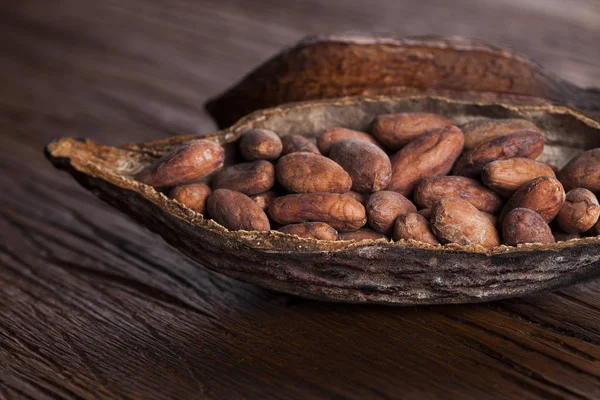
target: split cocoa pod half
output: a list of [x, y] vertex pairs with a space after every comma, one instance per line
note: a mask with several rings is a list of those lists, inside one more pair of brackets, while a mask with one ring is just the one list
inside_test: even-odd
[[[600, 238], [592, 236], [595, 227], [579, 234], [581, 237], [552, 244], [548, 234], [541, 239], [544, 243], [528, 243], [532, 227], [544, 226], [564, 208], [563, 217], [579, 231], [591, 223], [576, 223], [580, 214], [593, 219], [596, 202], [578, 193], [569, 196], [558, 185], [523, 184], [511, 196], [512, 187], [495, 195], [493, 186], [479, 183], [479, 177], [456, 179], [454, 195], [441, 185], [463, 150], [460, 127], [477, 119], [526, 119], [538, 128], [545, 142], [542, 153], [535, 160], [562, 169], [574, 159], [575, 166], [558, 173], [558, 182], [574, 182], [596, 195], [594, 183], [579, 177], [585, 152], [600, 147], [600, 124], [569, 108], [546, 106], [506, 106], [501, 104], [466, 103], [436, 97], [362, 97], [299, 103], [253, 113], [229, 128], [209, 136], [183, 136], [111, 148], [85, 139], [63, 138], [48, 144], [46, 154], [55, 166], [67, 170], [87, 189], [157, 233], [187, 256], [223, 274], [264, 287], [310, 298], [355, 302], [407, 304], [478, 302], [532, 293], [600, 275]], [[455, 124], [425, 131], [396, 151], [383, 146], [341, 146], [343, 154], [354, 154], [357, 148], [367, 147], [374, 160], [384, 161], [367, 165], [386, 165], [384, 154], [390, 159], [392, 175], [387, 187], [385, 183], [359, 185], [351, 191], [353, 181], [362, 171], [351, 163], [349, 170], [296, 138], [293, 143], [283, 139], [279, 157], [277, 140], [271, 135], [256, 134], [246, 158], [240, 153], [240, 137], [252, 130], [267, 130], [282, 138], [298, 134], [314, 144], [323, 131], [340, 127], [369, 135], [373, 122], [379, 115], [413, 112], [437, 114]], [[204, 167], [195, 177], [187, 174], [180, 185], [205, 185], [195, 187], [207, 202], [186, 208], [187, 195], [194, 187], [174, 191], [179, 182], [171, 177], [188, 162]], [[411, 156], [425, 167], [416, 171], [421, 175], [400, 180], [413, 188], [394, 192], [394, 173], [408, 173], [416, 168], [393, 168], [399, 152], [406, 166]], [[309, 165], [311, 173], [326, 178], [328, 185], [312, 186], [287, 175]], [[295, 154], [312, 154], [308, 163], [290, 162], [294, 171], [286, 171], [284, 184], [278, 180], [278, 162]], [[514, 246], [504, 246], [503, 229], [497, 218], [504, 206], [504, 221], [518, 221], [518, 230], [506, 231]], [[389, 204], [379, 199], [386, 191], [396, 193], [393, 211], [377, 209], [377, 204]], [[177, 155], [195, 143], [224, 150]], [[452, 145], [442, 152], [437, 145], [449, 137]], [[243, 181], [256, 179], [264, 193]], [[261, 139], [276, 150], [261, 151]], [[430, 183], [423, 189], [414, 190], [427, 177]], [[252, 162], [252, 167], [237, 169], [231, 166]], [[554, 237], [571, 237], [566, 232], [552, 232]], [[379, 179], [373, 171], [360, 179]], [[415, 153], [404, 150], [417, 140]], [[433, 162], [426, 155], [429, 149], [438, 159]], [[547, 204], [541, 193], [549, 193], [550, 203]], [[339, 160], [344, 165], [354, 155]], [[234, 189], [242, 186], [246, 194]], [[476, 228], [486, 227], [482, 235]]]

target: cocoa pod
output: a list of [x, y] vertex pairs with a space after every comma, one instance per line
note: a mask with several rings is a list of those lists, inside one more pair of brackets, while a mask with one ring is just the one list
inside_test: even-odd
[[438, 201], [445, 198], [460, 198], [469, 202], [481, 211], [492, 214], [496, 213], [502, 207], [502, 200], [496, 193], [482, 185], [480, 182], [470, 178], [459, 176], [443, 176], [437, 177], [426, 178], [420, 181], [416, 187], [414, 193], [414, 201], [420, 208], [431, 208]]
[[537, 212], [526, 208], [515, 208], [508, 213], [504, 219], [502, 227], [503, 237], [504, 244], [512, 246], [528, 243], [554, 243], [555, 239], [549, 226]]
[[352, 190], [359, 192], [375, 192], [384, 189], [389, 184], [392, 172], [389, 158], [385, 152], [379, 147], [373, 144], [363, 140], [353, 139], [346, 139], [335, 144], [331, 149], [328, 157], [337, 163], [348, 173], [352, 180]]
[[286, 224], [304, 222], [323, 222], [327, 223], [337, 230], [343, 232], [356, 230], [362, 227], [366, 222], [366, 218], [365, 207], [360, 203], [349, 196], [343, 194], [331, 193], [307, 193], [305, 194], [294, 194], [279, 197], [273, 200], [269, 207], [269, 214], [274, 221], [282, 224]]
[[529, 130], [521, 130], [502, 136], [481, 143], [471, 150], [465, 152], [456, 163], [453, 171], [453, 175], [457, 175], [471, 177], [477, 177], [482, 171], [485, 165], [493, 161], [519, 157], [535, 159], [542, 153], [544, 145], [543, 137], [540, 132]]
[[275, 182], [275, 169], [270, 162], [263, 160], [241, 163], [225, 167], [215, 174], [212, 181], [212, 185], [213, 189], [227, 189], [240, 192], [248, 195], [252, 195], [264, 192], [272, 188]]
[[386, 114], [378, 116], [373, 123], [372, 130], [372, 134], [383, 146], [392, 151], [397, 151], [417, 137], [432, 130], [441, 128], [453, 125], [452, 121], [440, 115], [428, 113], [400, 113], [396, 114]]
[[553, 220], [560, 210], [565, 200], [565, 193], [562, 185], [556, 178], [550, 177], [539, 177], [522, 186], [510, 197], [499, 218], [499, 224], [503, 227], [503, 219], [510, 211], [516, 208], [527, 208], [536, 212], [541, 215], [545, 222], [548, 223]]
[[301, 193], [321, 192], [344, 193], [350, 190], [352, 183], [350, 176], [340, 165], [328, 158], [323, 156], [304, 152], [297, 152], [288, 154], [280, 158], [277, 164], [276, 169], [277, 180], [283, 187], [292, 192]]
[[242, 193], [226, 189], [217, 189], [207, 198], [207, 210], [210, 217], [218, 223], [231, 230], [262, 231], [270, 231], [270, 224], [268, 218], [264, 211], [249, 197]]
[[558, 174], [558, 178], [564, 186], [566, 191], [576, 188], [585, 188], [595, 193], [600, 191], [600, 148], [586, 151], [572, 159]]
[[154, 187], [164, 187], [193, 182], [206, 176], [223, 165], [224, 159], [224, 148], [218, 144], [208, 140], [201, 139], [188, 142], [171, 150], [135, 176], [135, 179], [141, 182]]
[[539, 129], [534, 123], [524, 119], [486, 119], [488, 118], [471, 121], [460, 126], [465, 136], [465, 142], [464, 146], [467, 151], [474, 148], [481, 143], [497, 137], [503, 136], [516, 131], [525, 130], [541, 131]]
[[417, 213], [410, 213], [398, 216], [395, 222], [393, 234], [394, 241], [405, 240], [413, 240], [434, 245], [439, 245], [440, 243], [434, 235], [431, 230], [430, 224], [425, 217]]
[[273, 200], [281, 195], [281, 194], [273, 190], [268, 190], [268, 191], [253, 195], [249, 197], [262, 209], [266, 211], [268, 207]]
[[544, 176], [556, 177], [550, 165], [531, 159], [518, 157], [504, 160], [499, 160], [491, 162], [485, 165], [481, 174], [481, 179], [486, 186], [503, 196], [508, 197], [512, 195], [519, 187], [536, 178]]
[[261, 160], [274, 160], [278, 158], [282, 151], [282, 141], [276, 133], [272, 131], [264, 129], [254, 129], [246, 132], [239, 140], [239, 149], [242, 156], [248, 161]]
[[464, 137], [460, 129], [454, 126], [450, 126], [441, 129], [435, 130], [420, 136], [411, 142], [393, 156], [391, 160], [392, 168], [392, 178], [386, 190], [396, 191], [406, 196], [410, 195], [416, 185], [422, 178], [447, 175], [463, 149]]
[[169, 193], [169, 197], [172, 198], [185, 206], [201, 214], [205, 214], [206, 206], [206, 201], [208, 197], [212, 192], [209, 186], [203, 183], [195, 183], [193, 184], [181, 185], [173, 188]]
[[308, 152], [316, 154], [320, 154], [320, 152], [315, 144], [305, 137], [300, 135], [289, 135], [281, 138], [282, 144], [282, 151], [281, 155], [284, 155], [296, 152]]
[[335, 143], [347, 139], [357, 139], [366, 141], [379, 146], [379, 144], [373, 136], [363, 132], [342, 128], [331, 128], [320, 134], [317, 138], [317, 144], [318, 148], [322, 154], [327, 155]]
[[366, 208], [369, 226], [376, 231], [391, 236], [395, 220], [399, 216], [407, 213], [416, 212], [416, 207], [409, 199], [397, 192], [385, 191], [372, 193], [367, 203]]
[[308, 222], [304, 223], [301, 223], [286, 225], [278, 229], [280, 232], [298, 236], [304, 238], [311, 238], [319, 240], [337, 240], [338, 234], [336, 230], [328, 224], [321, 222]]
[[567, 234], [574, 233], [579, 233], [587, 231], [593, 227], [600, 217], [600, 205], [595, 195], [587, 189], [581, 188], [571, 189], [566, 195], [565, 201], [556, 217], [556, 221], [560, 229]]
[[488, 218], [470, 203], [461, 199], [452, 198], [438, 201], [434, 206], [432, 210], [432, 215], [430, 219], [433, 233], [442, 244], [453, 243], [465, 246], [470, 245], [480, 245], [484, 247], [497, 247], [500, 243], [499, 235], [496, 228]]
[[355, 231], [340, 233], [338, 236], [338, 240], [354, 240], [358, 241], [363, 240], [375, 240], [383, 238], [389, 240], [387, 236], [381, 233], [365, 228], [363, 228]]

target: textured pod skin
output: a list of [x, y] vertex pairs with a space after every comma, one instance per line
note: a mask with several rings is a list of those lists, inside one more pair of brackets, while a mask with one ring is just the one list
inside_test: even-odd
[[385, 152], [379, 147], [366, 141], [354, 139], [346, 139], [335, 144], [331, 149], [329, 156], [332, 160], [339, 164], [350, 176], [352, 180], [352, 190], [359, 192], [374, 192], [382, 190], [386, 188], [390, 181], [392, 172], [389, 158]]
[[273, 200], [281, 195], [281, 194], [273, 190], [268, 190], [268, 191], [257, 194], [250, 196], [250, 197], [259, 207], [265, 211], [269, 208], [268, 207]]
[[207, 210], [210, 217], [218, 223], [231, 230], [260, 231], [270, 231], [270, 224], [268, 218], [264, 211], [251, 199], [247, 196], [241, 193], [226, 189], [217, 189], [207, 198]]
[[209, 186], [203, 183], [194, 183], [196, 184], [191, 184], [176, 186], [169, 192], [169, 196], [189, 208], [201, 214], [204, 214], [206, 209], [206, 201], [208, 197], [212, 192]]
[[283, 224], [287, 224], [305, 222], [325, 222], [337, 230], [343, 232], [356, 230], [362, 227], [366, 222], [365, 208], [362, 204], [350, 197], [342, 194], [328, 193], [307, 193], [305, 194], [297, 194], [282, 196], [275, 199], [269, 206], [269, 214], [274, 221]]
[[420, 136], [408, 144], [391, 158], [392, 168], [392, 177], [387, 189], [407, 196], [411, 194], [415, 186], [422, 178], [447, 175], [462, 151], [464, 142], [464, 135], [456, 126], [450, 126], [427, 133]]
[[374, 121], [372, 128], [372, 134], [383, 146], [392, 151], [397, 151], [417, 137], [429, 131], [453, 125], [452, 121], [438, 114], [424, 113], [399, 113], [397, 114], [386, 114], [378, 116]]
[[512, 210], [516, 208], [527, 208], [536, 212], [548, 223], [553, 220], [560, 210], [565, 201], [565, 192], [562, 185], [556, 178], [550, 177], [541, 177], [533, 180], [519, 188], [511, 197], [504, 208], [498, 221], [501, 225], [505, 216]]
[[370, 227], [376, 231], [391, 236], [393, 231], [394, 222], [397, 217], [403, 214], [416, 212], [416, 207], [411, 201], [404, 196], [396, 192], [386, 191], [380, 191], [371, 195], [367, 203], [366, 208], [368, 220]]
[[554, 243], [555, 239], [549, 226], [540, 215], [536, 212], [526, 208], [515, 208], [508, 213], [504, 219], [502, 228], [504, 245], [515, 246], [520, 244], [533, 243]]
[[276, 174], [278, 182], [289, 191], [299, 193], [325, 192], [338, 193], [344, 193], [350, 190], [352, 183], [350, 176], [341, 166], [330, 159], [324, 156], [303, 152], [297, 152], [283, 156], [278, 162], [276, 168]]
[[417, 213], [407, 213], [409, 214], [400, 215], [396, 220], [394, 225], [393, 238], [395, 241], [404, 240], [413, 240], [434, 245], [439, 245], [440, 243], [431, 231], [431, 227], [429, 221], [423, 216]]
[[445, 199], [436, 203], [433, 209], [431, 219], [432, 231], [441, 243], [455, 243], [461, 245], [479, 245], [485, 247], [495, 247], [500, 245], [500, 241], [498, 232], [490, 219], [483, 214], [467, 201], [460, 199]]
[[552, 167], [547, 164], [528, 158], [518, 158], [494, 161], [485, 165], [482, 171], [481, 178], [483, 183], [489, 188], [503, 196], [508, 197], [512, 195], [518, 188], [536, 178], [544, 176], [556, 177]]
[[384, 239], [389, 240], [389, 238], [385, 235], [367, 228], [363, 228], [358, 230], [350, 232], [346, 232], [338, 234], [338, 240], [354, 240], [358, 241], [363, 240], [371, 240]]
[[135, 179], [148, 185], [155, 187], [161, 187], [170, 186], [187, 183], [200, 179], [208, 175], [215, 170], [223, 165], [224, 159], [224, 151], [223, 147], [212, 141], [199, 139], [191, 141], [183, 144], [173, 149], [149, 166], [136, 175]]
[[374, 137], [366, 133], [344, 128], [331, 128], [320, 134], [317, 138], [317, 144], [318, 148], [322, 154], [327, 155], [333, 146], [336, 143], [346, 139], [357, 139], [366, 141], [379, 146], [379, 144]]
[[474, 148], [464, 153], [457, 162], [452, 174], [470, 177], [477, 177], [482, 171], [485, 165], [493, 161], [519, 157], [535, 159], [542, 153], [544, 145], [544, 140], [542, 135], [539, 131], [525, 130], [521, 130], [485, 141]]
[[577, 188], [569, 191], [566, 195], [565, 201], [556, 217], [556, 221], [558, 225], [563, 232], [568, 234], [585, 232], [592, 228], [596, 223], [600, 216], [600, 205], [595, 195], [587, 189], [581, 188]]
[[240, 138], [239, 145], [239, 149], [242, 156], [248, 161], [261, 160], [272, 160], [276, 159], [281, 155], [282, 149], [282, 141], [276, 133], [272, 131], [264, 129], [255, 129], [248, 131]]
[[527, 130], [540, 131], [538, 127], [533, 123], [524, 119], [481, 119], [469, 122], [460, 126], [465, 136], [465, 149], [469, 150], [474, 148], [478, 145], [488, 140], [508, 134], [516, 131]]
[[600, 148], [590, 150], [586, 151], [572, 159], [558, 174], [558, 178], [564, 186], [567, 191], [578, 187], [587, 189], [593, 192], [600, 192]]
[[414, 195], [414, 201], [420, 208], [431, 208], [438, 201], [447, 198], [460, 198], [469, 202], [481, 211], [492, 214], [496, 213], [502, 207], [502, 200], [496, 193], [482, 185], [479, 181], [470, 178], [458, 176], [444, 176], [438, 177], [426, 178], [420, 181], [415, 190]]
[[308, 152], [316, 154], [320, 154], [320, 152], [316, 145], [308, 139], [300, 135], [288, 135], [281, 138], [282, 146], [282, 151], [281, 155], [284, 155], [296, 152]]
[[290, 224], [277, 229], [281, 232], [305, 238], [311, 238], [319, 240], [337, 240], [338, 234], [336, 230], [328, 224], [321, 222], [305, 222], [307, 223]]
[[217, 172], [213, 178], [212, 183], [213, 189], [227, 189], [237, 191], [248, 195], [252, 195], [264, 192], [272, 188], [275, 182], [275, 169], [271, 162], [260, 160], [259, 161], [240, 163], [226, 167]]

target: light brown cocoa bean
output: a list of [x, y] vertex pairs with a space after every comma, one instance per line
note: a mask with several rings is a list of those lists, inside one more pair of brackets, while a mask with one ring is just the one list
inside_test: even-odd
[[425, 217], [417, 213], [410, 213], [398, 216], [395, 222], [393, 234], [394, 241], [405, 240], [413, 240], [434, 245], [439, 245], [440, 243], [434, 235], [431, 230], [430, 224]]
[[354, 240], [358, 241], [365, 240], [375, 240], [383, 238], [383, 239], [390, 240], [387, 236], [381, 233], [365, 228], [363, 228], [356, 231], [350, 232], [340, 233], [338, 236], [338, 240]]
[[264, 129], [253, 129], [247, 132], [239, 139], [239, 149], [242, 156], [248, 161], [261, 160], [274, 160], [278, 158], [282, 151], [282, 141], [276, 133], [272, 131]]
[[432, 130], [441, 128], [453, 125], [452, 121], [440, 115], [428, 113], [400, 113], [396, 114], [387, 114], [378, 116], [373, 122], [372, 131], [373, 136], [384, 146], [391, 151], [397, 151], [417, 137]]
[[416, 212], [416, 207], [409, 199], [397, 192], [385, 191], [381, 191], [372, 194], [367, 203], [366, 208], [369, 226], [376, 231], [391, 236], [393, 229], [395, 219], [399, 216], [407, 213]]
[[279, 197], [273, 200], [269, 207], [269, 214], [274, 221], [282, 224], [286, 224], [304, 222], [323, 222], [327, 223], [340, 232], [353, 231], [362, 227], [366, 222], [366, 218], [365, 207], [360, 203], [349, 196], [343, 194], [331, 193], [308, 193], [304, 194], [294, 194]]
[[465, 152], [458, 160], [453, 170], [453, 175], [457, 175], [471, 177], [478, 177], [485, 165], [493, 161], [519, 157], [535, 159], [542, 153], [544, 145], [543, 137], [540, 132], [529, 130], [521, 130], [483, 142], [471, 150]]
[[549, 165], [529, 158], [523, 158], [520, 157], [503, 160], [499, 160], [488, 163], [484, 167], [481, 176], [483, 183], [488, 187], [503, 196], [508, 197], [512, 195], [519, 187], [536, 178], [544, 176], [555, 177], [555, 173]]
[[450, 126], [441, 129], [435, 130], [420, 136], [411, 142], [394, 155], [391, 160], [392, 168], [392, 178], [386, 190], [396, 191], [406, 196], [410, 195], [416, 185], [422, 178], [447, 175], [454, 163], [462, 151], [464, 139], [462, 132], [456, 127]]
[[497, 247], [500, 243], [499, 235], [496, 228], [488, 218], [470, 203], [464, 200], [455, 198], [439, 200], [434, 206], [430, 220], [432, 227], [432, 231], [440, 242], [445, 244], [450, 243], [454, 243], [465, 246], [470, 245], [480, 245], [484, 247]]
[[272, 188], [275, 182], [275, 168], [270, 162], [263, 160], [241, 163], [225, 167], [216, 173], [212, 181], [212, 185], [213, 189], [227, 189], [237, 191], [249, 195], [257, 194], [268, 190]]
[[560, 210], [565, 200], [565, 193], [562, 185], [556, 178], [550, 177], [539, 177], [522, 186], [510, 197], [499, 218], [499, 223], [502, 227], [504, 217], [512, 210], [516, 208], [527, 208], [539, 213], [547, 224], [553, 220]]
[[337, 240], [338, 234], [336, 230], [328, 224], [321, 222], [307, 222], [305, 223], [301, 223], [286, 225], [278, 229], [280, 232], [305, 238], [311, 238], [319, 240]]
[[308, 152], [316, 154], [320, 154], [320, 152], [315, 144], [305, 137], [300, 135], [289, 135], [281, 138], [283, 148], [281, 155], [284, 155], [296, 152]]
[[148, 185], [155, 187], [162, 187], [188, 183], [201, 179], [223, 165], [224, 157], [224, 148], [218, 144], [208, 140], [200, 139], [191, 141], [173, 149], [136, 175], [135, 179]]
[[317, 137], [317, 144], [318, 148], [322, 154], [327, 155], [335, 143], [347, 139], [357, 139], [364, 140], [379, 146], [379, 144], [373, 136], [363, 132], [342, 128], [332, 128], [325, 131]]
[[218, 223], [231, 230], [262, 231], [270, 231], [270, 224], [268, 218], [264, 211], [249, 197], [242, 193], [226, 189], [217, 189], [207, 198], [207, 210], [210, 217]]
[[600, 148], [586, 151], [572, 159], [558, 174], [558, 178], [564, 186], [567, 191], [575, 188], [585, 188], [595, 193], [600, 191]]
[[445, 198], [460, 198], [467, 201], [476, 207], [478, 210], [493, 214], [497, 212], [502, 206], [502, 200], [496, 193], [482, 185], [479, 181], [470, 178], [459, 176], [443, 176], [422, 179], [414, 190], [414, 201], [420, 208], [431, 208], [438, 201]]
[[374, 192], [382, 190], [389, 184], [391, 177], [391, 164], [388, 156], [381, 148], [367, 141], [355, 139], [346, 139], [335, 144], [331, 149], [328, 157], [339, 164], [350, 176], [352, 180], [352, 190], [359, 192]]
[[416, 211], [421, 215], [423, 216], [428, 220], [429, 220], [432, 214], [432, 209], [430, 208], [427, 208]]
[[502, 228], [504, 244], [512, 246], [528, 243], [554, 243], [555, 239], [549, 226], [537, 212], [526, 208], [515, 208], [508, 213], [504, 219]]
[[276, 169], [277, 180], [283, 187], [292, 192], [301, 193], [321, 192], [344, 193], [350, 190], [352, 183], [350, 176], [339, 164], [324, 156], [305, 152], [298, 152], [288, 154], [280, 158], [277, 164]]
[[262, 209], [266, 211], [268, 207], [273, 200], [281, 195], [281, 194], [273, 190], [268, 190], [268, 191], [253, 195], [249, 197]]
[[520, 130], [531, 130], [541, 132], [537, 126], [534, 123], [524, 119], [481, 119], [469, 122], [460, 126], [465, 136], [465, 149], [468, 150], [475, 148], [479, 144], [491, 139], [505, 135]]
[[579, 233], [587, 231], [593, 227], [600, 217], [600, 205], [595, 195], [587, 189], [581, 188], [577, 188], [569, 191], [566, 195], [565, 201], [556, 217], [556, 221], [562, 232], [569, 233]]
[[191, 184], [181, 185], [175, 187], [169, 192], [169, 196], [185, 206], [201, 214], [205, 214], [206, 205], [206, 201], [208, 197], [212, 192], [209, 186], [203, 183], [195, 183]]

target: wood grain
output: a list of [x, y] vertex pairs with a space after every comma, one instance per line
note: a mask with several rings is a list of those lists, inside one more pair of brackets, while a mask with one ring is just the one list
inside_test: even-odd
[[434, 33], [474, 37], [524, 53], [552, 71], [580, 86], [600, 86], [599, 4], [596, 0], [558, 1], [460, 1], [424, 0], [417, 2], [374, 1], [368, 4], [355, 0], [326, 4], [316, 0], [290, 2], [226, 0], [197, 2], [118, 1], [29, 0], [4, 4], [0, 17], [0, 149], [0, 398], [216, 398], [434, 398], [547, 398], [598, 398], [600, 394], [600, 283], [594, 282], [539, 296], [475, 306], [419, 307], [398, 308], [325, 304], [275, 294], [200, 269], [161, 240], [87, 194], [63, 174], [51, 169], [42, 154], [42, 146], [55, 136], [86, 136], [110, 144], [143, 141], [180, 133], [214, 130], [214, 125], [200, 107], [205, 100], [223, 90], [269, 56], [309, 33], [349, 29], [391, 31], [401, 36]]

